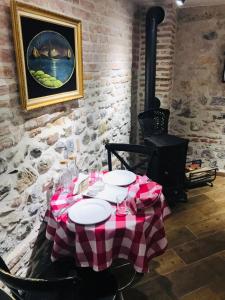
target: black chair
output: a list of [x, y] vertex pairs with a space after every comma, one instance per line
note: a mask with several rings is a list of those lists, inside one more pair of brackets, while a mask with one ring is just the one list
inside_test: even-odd
[[[125, 168], [130, 171], [134, 171], [138, 174], [145, 174], [148, 176], [149, 171], [154, 154], [154, 148], [143, 145], [121, 144], [113, 143], [109, 143], [105, 145], [108, 155], [108, 168], [110, 172], [112, 169], [112, 153], [119, 160], [121, 164], [121, 168]], [[124, 157], [124, 152], [125, 152], [129, 155], [130, 155], [126, 160]], [[133, 156], [131, 155], [138, 155], [138, 160]], [[140, 158], [141, 155], [141, 160]]]
[[118, 286], [118, 294], [117, 299], [120, 300], [124, 300], [123, 293], [125, 290], [131, 287], [136, 283], [143, 277], [143, 273], [137, 273], [132, 264], [128, 261], [124, 259], [119, 258], [119, 259], [114, 260], [113, 264], [110, 269], [112, 274], [114, 275], [117, 280]]
[[0, 299], [3, 300], [16, 300], [16, 299], [4, 290], [1, 288], [0, 289]]
[[[51, 265], [54, 267], [48, 273], [48, 278], [43, 279], [25, 278], [18, 277], [11, 274], [3, 259], [0, 256], [0, 279], [11, 291], [15, 299], [16, 300], [63, 300], [61, 299], [70, 300], [113, 300], [116, 298], [117, 290], [117, 284], [115, 278], [109, 272], [104, 274], [100, 278], [93, 280], [94, 276], [88, 281], [85, 277], [81, 278], [79, 274], [79, 270], [73, 271], [72, 275], [69, 274], [68, 269], [68, 265], [71, 266], [71, 262], [67, 261], [57, 262]], [[58, 275], [62, 277], [55, 277]]]
[[82, 295], [81, 300], [113, 300], [117, 299], [117, 296], [119, 292], [118, 290], [118, 286], [117, 281], [115, 277], [111, 272], [110, 268], [107, 269], [102, 271], [97, 272], [92, 269], [87, 267], [88, 268], [79, 267], [81, 268], [77, 268], [77, 271], [83, 283], [82, 288]]

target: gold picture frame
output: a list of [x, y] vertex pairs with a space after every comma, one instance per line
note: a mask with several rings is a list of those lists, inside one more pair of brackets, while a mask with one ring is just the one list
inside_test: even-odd
[[83, 78], [82, 55], [82, 34], [81, 21], [25, 3], [15, 0], [11, 0], [11, 8], [13, 32], [17, 66], [17, 71], [20, 90], [21, 105], [23, 109], [30, 110], [83, 97]]

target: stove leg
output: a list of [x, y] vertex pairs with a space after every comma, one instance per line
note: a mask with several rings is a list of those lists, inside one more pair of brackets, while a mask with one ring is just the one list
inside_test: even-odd
[[187, 202], [187, 196], [186, 192], [182, 189], [178, 189], [164, 188], [164, 190], [163, 192], [165, 196], [166, 200], [167, 200], [170, 207], [174, 207], [177, 203], [181, 203]]

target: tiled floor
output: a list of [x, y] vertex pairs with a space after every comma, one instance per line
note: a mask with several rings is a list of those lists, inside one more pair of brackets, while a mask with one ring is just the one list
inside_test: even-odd
[[172, 300], [176, 299], [185, 300], [225, 300], [225, 177], [217, 177], [213, 187], [206, 186], [189, 190], [188, 195], [188, 203], [179, 204], [173, 209], [172, 214], [166, 221], [166, 230], [169, 243], [168, 249], [165, 254], [153, 260], [150, 264], [150, 273], [145, 275], [135, 286], [124, 293], [124, 298], [130, 300]]

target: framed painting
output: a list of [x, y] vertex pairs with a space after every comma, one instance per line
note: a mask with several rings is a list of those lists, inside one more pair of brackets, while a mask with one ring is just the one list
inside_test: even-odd
[[82, 58], [82, 52], [81, 21], [53, 12], [15, 0], [11, 0], [11, 8], [13, 31], [17, 65], [17, 69], [20, 92], [21, 104], [24, 109], [29, 110], [53, 104], [67, 101], [83, 97], [83, 81]]

